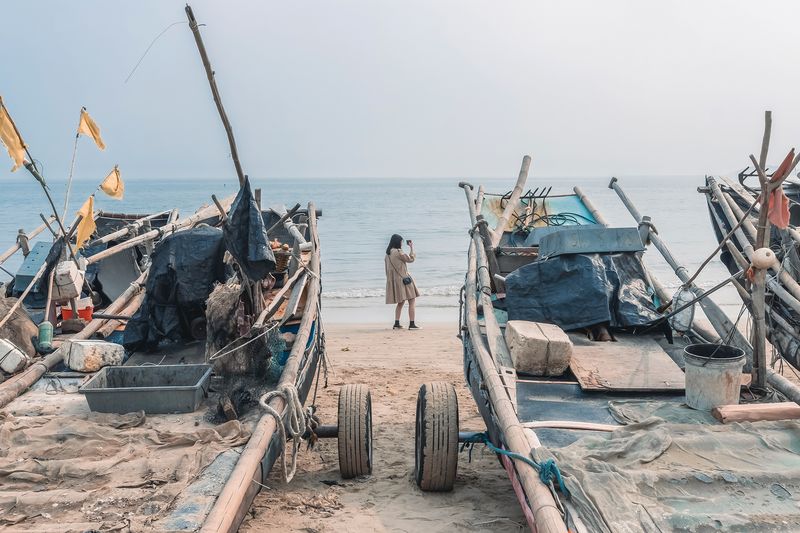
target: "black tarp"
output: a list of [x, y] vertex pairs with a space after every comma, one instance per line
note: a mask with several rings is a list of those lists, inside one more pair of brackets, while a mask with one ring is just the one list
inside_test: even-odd
[[225, 281], [225, 272], [223, 257], [225, 250], [222, 230], [208, 226], [200, 226], [165, 237], [155, 248], [145, 289], [146, 294], [141, 306], [125, 328], [123, 344], [127, 350], [137, 350], [154, 349], [163, 338], [174, 341], [191, 339], [190, 328], [191, 320], [204, 316], [206, 301], [216, 283]]
[[648, 291], [646, 274], [638, 253], [629, 252], [612, 254], [570, 254], [528, 264], [510, 273], [506, 278], [506, 304], [509, 320], [523, 320], [556, 324], [566, 331], [608, 322], [611, 327], [625, 327], [645, 325], [660, 317]]
[[259, 280], [264, 278], [275, 269], [275, 260], [260, 210], [252, 194], [249, 182], [247, 178], [231, 206], [228, 217], [224, 224], [224, 236], [226, 246], [246, 275], [253, 280]]

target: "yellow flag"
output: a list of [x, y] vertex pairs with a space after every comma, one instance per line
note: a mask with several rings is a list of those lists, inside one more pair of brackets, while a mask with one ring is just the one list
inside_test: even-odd
[[100, 150], [105, 150], [105, 145], [100, 135], [100, 129], [94, 121], [89, 115], [84, 107], [81, 111], [79, 124], [77, 133], [86, 135], [92, 138]]
[[92, 194], [78, 211], [77, 214], [83, 216], [78, 226], [76, 236], [76, 246], [79, 250], [96, 230], [96, 226], [93, 215], [94, 196]]
[[118, 166], [115, 166], [113, 170], [108, 174], [100, 185], [101, 190], [114, 199], [123, 200], [124, 186]]
[[25, 156], [25, 144], [17, 132], [12, 120], [0, 98], [0, 140], [5, 146], [9, 155], [15, 163], [11, 171], [14, 172], [23, 164]]

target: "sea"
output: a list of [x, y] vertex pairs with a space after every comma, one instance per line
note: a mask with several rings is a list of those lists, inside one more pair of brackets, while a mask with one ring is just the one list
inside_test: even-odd
[[[467, 260], [469, 218], [464, 191], [457, 186], [462, 177], [425, 179], [393, 178], [274, 178], [252, 179], [253, 187], [263, 188], [262, 206], [313, 202], [322, 211], [319, 228], [322, 250], [324, 319], [329, 322], [369, 323], [392, 323], [394, 306], [384, 304], [384, 254], [390, 237], [394, 232], [414, 241], [417, 259], [409, 268], [422, 294], [418, 300], [417, 323], [457, 322], [460, 290], [463, 284]], [[642, 214], [650, 215], [659, 233], [679, 261], [693, 273], [717, 246], [704, 197], [696, 189], [704, 183], [703, 175], [689, 176], [627, 176], [618, 181]], [[124, 200], [114, 200], [97, 192], [94, 209], [111, 212], [152, 213], [177, 207], [183, 217], [193, 213], [199, 206], [211, 203], [211, 194], [223, 197], [237, 193], [236, 179], [126, 179]], [[18, 228], [30, 230], [41, 224], [39, 214], [51, 212], [40, 184], [22, 172], [3, 182], [0, 194], [0, 252], [13, 245]], [[530, 177], [526, 188], [552, 187], [552, 194], [570, 193], [574, 185], [580, 186], [613, 227], [635, 227], [634, 221], [613, 190], [608, 188], [610, 177], [544, 178]], [[670, 268], [653, 247], [644, 256], [653, 274], [667, 287], [674, 291], [681, 285]], [[696, 283], [708, 289], [730, 275], [716, 256], [703, 270]], [[487, 192], [504, 193], [512, 189], [517, 176], [465, 180], [476, 186], [483, 184]], [[97, 182], [75, 181], [72, 186], [69, 220], [96, 186]], [[737, 316], [741, 304], [735, 292], [728, 286], [714, 295], [729, 315]], [[60, 214], [63, 208], [65, 184], [62, 180], [47, 183]], [[1, 266], [13, 273], [21, 265], [22, 255], [17, 254]], [[9, 280], [9, 275], [0, 271], [0, 282]], [[52, 238], [46, 230], [38, 239]]]

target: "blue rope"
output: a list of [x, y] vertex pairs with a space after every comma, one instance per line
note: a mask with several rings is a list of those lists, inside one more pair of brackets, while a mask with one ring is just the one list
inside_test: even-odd
[[557, 464], [554, 459], [547, 459], [541, 463], [538, 463], [530, 457], [525, 456], [496, 446], [490, 441], [489, 436], [487, 432], [474, 434], [467, 442], [472, 443], [483, 443], [493, 452], [524, 462], [536, 470], [539, 474], [540, 479], [544, 484], [548, 485], [555, 480], [558, 484], [561, 492], [569, 497], [570, 494], [565, 485], [563, 477]]

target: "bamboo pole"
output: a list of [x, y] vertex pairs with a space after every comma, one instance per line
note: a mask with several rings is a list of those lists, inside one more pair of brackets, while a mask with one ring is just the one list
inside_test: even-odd
[[527, 179], [531, 163], [531, 157], [528, 155], [524, 155], [518, 178], [509, 200], [500, 218], [496, 227], [493, 231], [491, 245], [493, 249], [499, 244], [503, 234], [512, 214], [516, 209]]
[[191, 7], [187, 4], [185, 8], [190, 28], [193, 34], [207, 77], [216, 106], [227, 136], [230, 148], [231, 156], [233, 160], [240, 186], [243, 187], [245, 182], [245, 177], [239, 159], [238, 152], [232, 128], [222, 103], [221, 98], [215, 79], [215, 74], [212, 68], [200, 33], [199, 28]]
[[574, 193], [578, 196], [587, 209], [592, 215], [595, 219], [600, 225], [608, 227], [610, 225], [607, 221], [585, 193], [583, 191], [581, 187], [575, 186], [573, 189]]
[[145, 216], [135, 220], [118, 230], [110, 233], [91, 242], [87, 245], [89, 247], [110, 242], [126, 236], [135, 234], [147, 221], [169, 214], [171, 215], [172, 211], [163, 211], [161, 212]]
[[274, 213], [281, 215], [282, 222], [285, 228], [300, 246], [302, 250], [304, 245], [308, 243], [299, 229], [294, 223], [288, 213], [285, 205], [279, 205], [273, 208]]
[[[722, 338], [730, 337], [733, 344], [748, 353], [751, 346], [719, 306], [709, 298], [701, 298], [698, 302], [717, 333]], [[689, 278], [689, 273], [685, 266], [681, 265], [673, 255], [666, 244], [654, 230], [649, 226], [650, 240], [674, 271], [680, 280], [685, 283]], [[612, 178], [609, 187], [615, 191], [634, 219], [638, 223], [642, 223], [642, 215], [625, 193], [618, 183], [616, 178]], [[704, 291], [692, 283], [689, 288], [698, 297], [702, 297]]]
[[[466, 281], [466, 320], [469, 337], [473, 346], [476, 360], [483, 378], [483, 385], [489, 394], [491, 406], [497, 421], [504, 442], [499, 443], [511, 451], [528, 457], [533, 449], [542, 446], [534, 434], [531, 443], [515, 412], [496, 367], [483, 341], [477, 318], [477, 248], [476, 239], [470, 241], [468, 270]], [[526, 463], [515, 461], [513, 463], [519, 482], [523, 489], [533, 516], [533, 523], [529, 523], [530, 529], [539, 533], [566, 533], [567, 529], [549, 489], [540, 479], [536, 470]]]
[[[133, 295], [123, 309], [118, 314], [129, 318], [133, 316], [140, 307], [143, 302], [145, 295], [145, 291], [140, 291]], [[112, 334], [125, 321], [118, 319], [109, 319], [105, 324], [98, 328], [97, 333], [98, 337], [102, 338], [106, 338]]]
[[[20, 244], [16, 243], [4, 252], [0, 254], [0, 265], [1, 265], [18, 251], [21, 249]], [[27, 234], [29, 241], [37, 236], [48, 227], [47, 220], [53, 221], [56, 218], [52, 215], [47, 219], [41, 225], [37, 227], [29, 234]]]
[[23, 301], [27, 296], [33, 287], [38, 281], [43, 274], [47, 267], [47, 263], [45, 261], [40, 267], [17, 300], [12, 306], [6, 315], [0, 319], [0, 327], [1, 329], [16, 311], [22, 305]]
[[476, 203], [476, 214], [480, 214], [482, 211], [483, 202], [485, 194], [484, 185], [479, 185], [477, 192], [475, 203]]
[[[167, 224], [161, 228], [152, 230], [132, 238], [91, 256], [87, 258], [88, 264], [93, 264], [122, 251], [132, 248], [145, 242], [153, 240], [162, 236], [188, 227], [204, 219], [218, 216], [217, 206], [205, 206], [189, 217]], [[233, 197], [229, 197], [222, 201], [226, 209], [230, 208]]]
[[[23, 372], [12, 382], [7, 382], [0, 384], [0, 408], [4, 407], [35, 383], [48, 370], [63, 361], [63, 352], [61, 347], [41, 360], [36, 362]], [[137, 292], [141, 290], [143, 284], [147, 277], [148, 272], [146, 271], [127, 288], [105, 311], [109, 314], [117, 314]], [[70, 340], [80, 340], [89, 338], [107, 321], [104, 319], [94, 319], [88, 323], [82, 331], [70, 337]]]
[[[236, 531], [263, 482], [262, 460], [272, 441], [276, 431], [275, 419], [269, 415], [264, 415], [259, 420], [233, 471], [225, 484], [201, 529], [202, 533], [219, 532], [232, 533]], [[310, 278], [308, 283], [306, 304], [297, 335], [277, 388], [296, 384], [310, 334], [312, 326], [317, 318], [317, 308], [320, 289], [320, 251], [316, 220], [316, 211], [313, 204], [309, 204], [309, 226], [313, 249], [309, 267], [314, 274]], [[272, 408], [281, 413], [285, 410], [286, 405], [283, 397], [274, 397], [269, 404]], [[281, 441], [280, 446], [284, 447], [285, 443]]]

